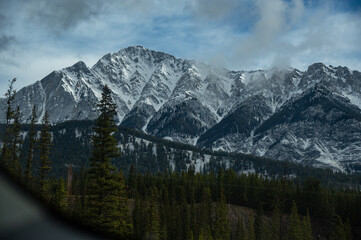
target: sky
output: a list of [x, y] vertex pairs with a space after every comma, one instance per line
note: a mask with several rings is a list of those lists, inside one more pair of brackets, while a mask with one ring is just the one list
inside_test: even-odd
[[335, 66], [347, 66], [351, 69], [361, 71], [361, 0], [183, 0], [15, 0], [0, 0], [0, 94], [5, 93], [9, 79], [17, 78], [16, 89], [40, 80], [52, 71], [64, 68], [82, 60], [91, 68], [104, 54], [116, 52], [129, 46], [141, 45], [149, 49], [165, 52], [173, 55], [178, 58], [192, 59], [234, 70], [269, 69], [273, 67], [293, 67], [304, 71], [311, 63], [320, 62]]

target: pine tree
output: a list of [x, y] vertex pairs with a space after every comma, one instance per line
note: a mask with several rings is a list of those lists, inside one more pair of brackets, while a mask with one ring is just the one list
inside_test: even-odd
[[177, 237], [173, 239], [178, 240], [182, 240], [186, 238], [184, 234], [184, 226], [182, 217], [182, 213], [180, 208], [178, 205], [175, 214], [176, 219], [175, 236]]
[[247, 238], [247, 240], [256, 240], [255, 232], [254, 227], [254, 219], [252, 214], [251, 214], [248, 220]]
[[59, 205], [62, 210], [67, 210], [68, 204], [68, 195], [66, 189], [66, 185], [65, 181], [61, 176], [58, 189], [58, 194], [57, 192], [58, 197]]
[[181, 202], [180, 211], [180, 216], [179, 223], [177, 224], [181, 224], [182, 228], [180, 236], [183, 238], [181, 239], [189, 239], [191, 230], [190, 221], [191, 217], [190, 214], [190, 210], [187, 202], [186, 193], [184, 187], [182, 187], [180, 191], [180, 204]]
[[34, 152], [36, 141], [36, 132], [35, 125], [37, 116], [36, 113], [36, 106], [34, 106], [32, 111], [32, 115], [31, 119], [29, 135], [29, 147], [26, 161], [25, 176], [25, 181], [27, 184], [31, 184], [32, 176], [32, 168], [34, 160]]
[[88, 174], [88, 188], [87, 215], [89, 222], [97, 231], [106, 232], [110, 232], [123, 236], [125, 232], [119, 232], [120, 229], [123, 229], [122, 225], [127, 216], [122, 216], [122, 214], [119, 210], [119, 193], [123, 188], [122, 184], [119, 180], [116, 169], [112, 164], [111, 160], [119, 156], [119, 151], [117, 147], [117, 141], [114, 136], [114, 133], [118, 130], [115, 124], [116, 106], [113, 102], [111, 95], [111, 91], [108, 86], [104, 86], [102, 94], [102, 98], [99, 103], [98, 106], [100, 113], [99, 117], [95, 120], [94, 132], [95, 132], [92, 138], [93, 146], [92, 155], [90, 159], [90, 168]]
[[3, 145], [1, 153], [1, 164], [5, 166], [9, 166], [9, 164], [11, 157], [11, 145], [12, 137], [11, 130], [12, 132], [11, 126], [14, 116], [14, 111], [12, 108], [13, 102], [15, 98], [16, 91], [14, 89], [14, 83], [16, 82], [16, 78], [12, 79], [14, 80], [9, 81], [9, 87], [5, 95], [6, 97], [6, 102], [7, 110], [6, 108], [5, 128], [5, 132], [3, 138]]
[[200, 231], [199, 235], [198, 236], [198, 240], [213, 240], [213, 238], [210, 230], [209, 227], [204, 228], [206, 229], [201, 228]]
[[125, 184], [125, 180], [123, 174], [121, 170], [119, 170], [118, 176], [118, 180], [120, 184], [120, 188], [118, 193], [119, 201], [118, 210], [120, 214], [118, 230], [119, 234], [124, 237], [131, 236], [131, 235], [133, 231], [133, 226], [131, 222], [131, 218], [129, 212], [128, 199], [126, 193]]
[[341, 218], [338, 216], [336, 216], [336, 220], [335, 225], [333, 229], [333, 231], [330, 235], [329, 239], [332, 240], [352, 240], [352, 235], [350, 225], [348, 220], [345, 225], [344, 223], [343, 223]]
[[204, 234], [204, 239], [207, 240], [213, 240], [214, 239], [211, 232], [209, 225], [208, 227], [206, 227]]
[[221, 188], [220, 198], [218, 202], [217, 200], [215, 214], [216, 214], [215, 218], [214, 231], [214, 239], [216, 240], [220, 240], [224, 239], [225, 240], [230, 239], [230, 226], [228, 218], [228, 209], [226, 203], [225, 197], [223, 193], [223, 190]]
[[193, 232], [191, 229], [189, 237], [186, 239], [190, 240], [194, 240]]
[[329, 238], [331, 240], [346, 240], [346, 236], [344, 230], [344, 226], [342, 221], [340, 217], [338, 216], [336, 216], [336, 222], [332, 232]]
[[301, 223], [299, 217], [296, 203], [293, 200], [292, 205], [290, 217], [288, 229], [288, 239], [291, 240], [302, 240], [303, 236], [301, 227]]
[[346, 222], [344, 224], [344, 231], [346, 240], [351, 240], [353, 239], [352, 234], [350, 222], [348, 218], [347, 218]]
[[144, 234], [144, 207], [140, 196], [138, 194], [135, 195], [135, 200], [133, 212], [132, 216], [133, 218], [133, 233], [134, 239], [142, 239], [142, 238]]
[[130, 187], [131, 195], [130, 193], [131, 198], [134, 198], [137, 187], [137, 174], [135, 168], [133, 164], [131, 164], [129, 172], [128, 183], [129, 189]]
[[233, 239], [236, 240], [246, 240], [246, 234], [243, 222], [238, 218], [238, 221], [237, 222], [235, 234]]
[[167, 225], [166, 222], [163, 222], [162, 227], [161, 225], [160, 240], [164, 240], [168, 239], [167, 229]]
[[50, 126], [49, 121], [49, 116], [47, 112], [46, 110], [42, 121], [42, 127], [40, 135], [39, 143], [40, 155], [40, 168], [39, 172], [40, 186], [41, 195], [46, 198], [46, 179], [47, 175], [51, 168], [50, 166], [51, 162], [49, 159], [50, 150], [51, 142]]
[[67, 197], [67, 193], [65, 187], [65, 182], [62, 177], [60, 180], [53, 183], [53, 187], [52, 187], [50, 203], [55, 207], [60, 209], [65, 210], [67, 206], [67, 200], [66, 202]]
[[205, 239], [204, 236], [204, 232], [203, 228], [201, 228], [198, 238], [198, 240], [204, 240]]
[[258, 207], [257, 214], [255, 220], [255, 234], [256, 240], [263, 240], [264, 238], [265, 231], [263, 221], [263, 212], [261, 203]]
[[306, 217], [303, 218], [303, 232], [302, 230], [303, 236], [303, 240], [312, 240], [313, 238], [310, 219], [308, 208], [307, 210], [307, 214]]
[[190, 212], [190, 227], [193, 234], [193, 237], [196, 238], [198, 232], [197, 221], [197, 212], [195, 204], [194, 192], [192, 192], [191, 195]]
[[201, 196], [201, 200], [199, 210], [198, 226], [201, 230], [202, 227], [204, 230], [210, 225], [211, 221], [212, 201], [211, 196], [211, 192], [209, 188], [203, 188], [202, 191]]
[[20, 108], [19, 105], [14, 113], [13, 119], [14, 119], [13, 123], [11, 127], [11, 131], [12, 139], [10, 147], [10, 163], [11, 161], [10, 170], [13, 172], [14, 176], [21, 176], [20, 157], [20, 149], [22, 141], [20, 135], [21, 126], [20, 125]]
[[83, 164], [82, 163], [81, 167], [79, 185], [80, 203], [80, 204], [81, 209], [77, 212], [81, 215], [77, 215], [80, 217], [84, 216], [86, 207], [86, 200], [87, 188], [88, 176], [88, 172], [85, 168]]
[[178, 226], [177, 223], [179, 220], [179, 218], [177, 214], [178, 210], [176, 203], [175, 196], [172, 194], [170, 194], [170, 206], [169, 211], [167, 215], [167, 224], [168, 228], [167, 230], [168, 238], [171, 239], [176, 239], [177, 237]]
[[151, 192], [146, 212], [147, 216], [146, 215], [145, 234], [145, 239], [154, 240], [159, 240], [160, 238], [160, 234], [161, 230], [160, 225], [160, 221], [159, 210], [157, 205], [157, 201], [156, 197], [158, 192], [156, 188], [154, 186], [151, 190]]
[[281, 239], [280, 236], [280, 210], [277, 204], [276, 204], [273, 210], [272, 214], [271, 223], [269, 229], [270, 240], [277, 240]]

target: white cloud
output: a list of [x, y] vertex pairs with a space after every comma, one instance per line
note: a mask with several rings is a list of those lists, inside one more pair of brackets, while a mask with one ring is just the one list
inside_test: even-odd
[[[361, 38], [361, 16], [355, 13], [350, 13], [346, 12], [338, 13], [329, 5], [315, 9], [306, 9], [302, 1], [298, 0], [287, 2], [279, 0], [273, 1], [259, 0], [256, 5], [256, 10], [259, 16], [249, 34], [239, 38], [235, 38], [232, 44], [221, 50], [221, 52], [234, 52], [233, 56], [224, 59], [228, 60], [228, 65], [235, 69], [248, 69], [269, 68], [275, 66], [292, 66], [303, 70], [312, 63], [321, 61], [327, 64], [340, 65], [347, 65], [352, 68], [360, 70]], [[215, 56], [219, 55], [218, 51]]]

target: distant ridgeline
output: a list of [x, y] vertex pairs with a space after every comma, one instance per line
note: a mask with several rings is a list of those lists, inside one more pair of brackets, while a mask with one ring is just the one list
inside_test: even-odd
[[[203, 149], [190, 145], [183, 144], [151, 136], [135, 130], [123, 127], [119, 127], [117, 134], [121, 156], [114, 160], [114, 165], [122, 169], [127, 175], [132, 164], [138, 172], [143, 173], [149, 172], [154, 173], [172, 170], [178, 172], [185, 171], [193, 169], [197, 172], [204, 172], [217, 171], [221, 168], [223, 169], [232, 168], [238, 174], [246, 173], [244, 174], [256, 173], [265, 177], [275, 178], [279, 178], [285, 175], [290, 178], [295, 178], [297, 175], [297, 180], [301, 182], [308, 177], [314, 177], [319, 179], [323, 185], [334, 185], [352, 186], [361, 184], [361, 166], [352, 166], [352, 171], [347, 169], [348, 174], [336, 172], [330, 169], [315, 168], [294, 163], [273, 160], [239, 153], [217, 152], [207, 149]], [[89, 158], [91, 153], [91, 140], [93, 121], [68, 121], [51, 127], [53, 144], [51, 148], [50, 158], [52, 162], [51, 168], [51, 175], [58, 177], [61, 176], [65, 177], [67, 172], [66, 164], [73, 164], [75, 173], [80, 173], [81, 170], [87, 167]], [[22, 125], [21, 135], [23, 139], [22, 148], [22, 166], [24, 170], [25, 157], [28, 150], [28, 137], [29, 125]], [[3, 134], [4, 130], [4, 125], [0, 125], [0, 133]], [[40, 124], [38, 130], [40, 134]], [[35, 166], [40, 163], [35, 162]]]

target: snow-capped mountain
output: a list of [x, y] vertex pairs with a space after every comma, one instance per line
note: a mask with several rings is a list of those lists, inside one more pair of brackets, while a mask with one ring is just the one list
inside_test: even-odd
[[[283, 160], [290, 160], [318, 166], [330, 166], [337, 169], [343, 169], [346, 164], [361, 164], [357, 156], [361, 156], [361, 73], [344, 67], [333, 67], [318, 63], [312, 65], [304, 72], [294, 69], [277, 69], [250, 71], [231, 71], [195, 61], [179, 59], [165, 53], [153, 51], [140, 46], [124, 48], [117, 53], [104, 55], [93, 67], [89, 68], [83, 62], [79, 62], [70, 67], [51, 73], [41, 80], [18, 91], [16, 95], [15, 104], [21, 107], [23, 122], [29, 122], [32, 106], [36, 104], [39, 122], [47, 109], [52, 124], [73, 119], [93, 119], [97, 116], [96, 105], [101, 96], [102, 87], [106, 84], [111, 88], [118, 111], [117, 120], [121, 125], [140, 130], [156, 136], [210, 148], [231, 151], [238, 151]], [[0, 103], [4, 109], [5, 103], [2, 99]], [[4, 119], [4, 110], [0, 117]]]

